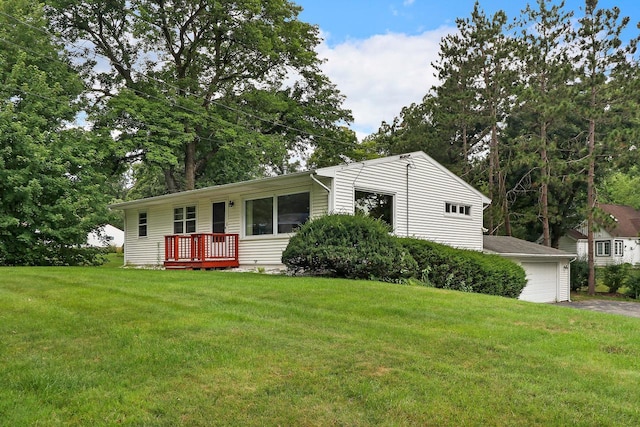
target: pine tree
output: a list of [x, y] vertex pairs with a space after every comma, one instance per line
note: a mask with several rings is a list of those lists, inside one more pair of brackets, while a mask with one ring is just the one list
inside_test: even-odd
[[596, 186], [597, 160], [600, 156], [612, 154], [606, 148], [607, 139], [600, 131], [603, 126], [615, 119], [615, 113], [620, 105], [625, 103], [631, 91], [624, 89], [628, 83], [625, 79], [630, 73], [630, 64], [626, 55], [635, 49], [635, 41], [629, 44], [624, 44], [621, 39], [621, 34], [628, 24], [629, 18], [620, 16], [620, 10], [617, 6], [610, 9], [598, 9], [598, 0], [586, 0], [585, 5], [584, 16], [578, 20], [577, 41], [578, 53], [573, 62], [578, 65], [580, 75], [577, 83], [581, 91], [582, 108], [581, 113], [587, 127], [587, 204], [586, 208], [587, 220], [587, 228], [589, 277], [588, 282], [589, 294], [595, 294], [595, 272], [594, 247], [595, 211], [597, 204]]

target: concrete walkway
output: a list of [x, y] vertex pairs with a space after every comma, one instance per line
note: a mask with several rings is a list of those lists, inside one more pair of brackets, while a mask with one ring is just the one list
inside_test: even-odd
[[567, 302], [558, 303], [558, 305], [562, 306], [608, 313], [640, 318], [640, 303], [632, 302], [627, 302], [608, 300], [585, 300], [587, 301]]

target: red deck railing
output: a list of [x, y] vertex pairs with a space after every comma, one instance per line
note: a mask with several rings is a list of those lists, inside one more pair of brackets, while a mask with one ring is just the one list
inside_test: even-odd
[[186, 235], [171, 235], [165, 236], [165, 259], [164, 263], [166, 268], [202, 268], [235, 267], [239, 266], [238, 255], [238, 234], [201, 233]]

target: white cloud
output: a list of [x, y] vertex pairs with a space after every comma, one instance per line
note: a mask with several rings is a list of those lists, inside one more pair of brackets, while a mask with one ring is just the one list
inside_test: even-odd
[[403, 5], [406, 6], [411, 6], [413, 4], [415, 0], [404, 0]]
[[437, 83], [431, 63], [437, 60], [441, 38], [456, 29], [445, 27], [413, 36], [393, 33], [376, 35], [364, 40], [348, 40], [340, 44], [329, 46], [326, 42], [321, 44], [318, 49], [319, 55], [328, 60], [323, 66], [323, 71], [346, 97], [345, 107], [352, 110], [354, 117], [353, 128], [360, 139], [377, 130], [382, 121], [391, 121], [398, 115], [403, 107], [420, 101], [430, 88]]

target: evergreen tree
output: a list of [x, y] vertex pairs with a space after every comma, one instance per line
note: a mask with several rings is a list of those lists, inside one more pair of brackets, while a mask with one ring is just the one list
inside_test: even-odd
[[[518, 25], [521, 29], [518, 53], [522, 85], [517, 93], [518, 107], [514, 112], [521, 120], [510, 120], [510, 127], [518, 127], [510, 132], [518, 135], [516, 142], [517, 163], [525, 168], [524, 173], [531, 175], [531, 187], [537, 191], [538, 216], [542, 226], [542, 238], [544, 246], [552, 246], [552, 224], [564, 221], [558, 210], [559, 197], [554, 197], [554, 191], [563, 192], [562, 186], [572, 185], [562, 180], [563, 177], [576, 172], [569, 169], [571, 164], [561, 150], [567, 141], [558, 139], [573, 138], [561, 130], [571, 124], [569, 116], [573, 109], [572, 103], [573, 97], [572, 83], [574, 79], [569, 54], [574, 38], [571, 22], [573, 12], [564, 12], [564, 2], [553, 6], [549, 0], [537, 0], [537, 9], [527, 6]], [[553, 236], [556, 244], [559, 236]], [[565, 153], [575, 152], [571, 150]]]
[[588, 153], [587, 158], [587, 203], [586, 210], [588, 233], [588, 257], [589, 273], [588, 286], [590, 295], [595, 293], [594, 232], [595, 226], [594, 215], [597, 203], [596, 186], [596, 166], [598, 158], [602, 159], [612, 154], [607, 148], [608, 138], [602, 131], [606, 128], [606, 124], [616, 120], [620, 109], [624, 110], [628, 98], [633, 92], [631, 85], [635, 84], [635, 79], [628, 79], [632, 72], [627, 55], [635, 49], [635, 40], [627, 45], [622, 42], [621, 33], [629, 22], [629, 17], [620, 17], [620, 10], [617, 6], [610, 9], [598, 9], [598, 0], [586, 0], [585, 5], [584, 16], [578, 20], [578, 53], [573, 60], [580, 72], [577, 84], [581, 91], [582, 102], [581, 115], [586, 124]]

